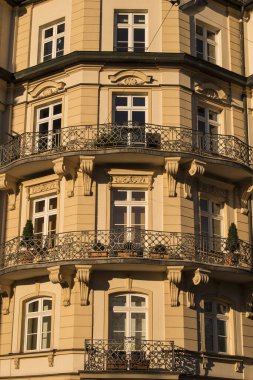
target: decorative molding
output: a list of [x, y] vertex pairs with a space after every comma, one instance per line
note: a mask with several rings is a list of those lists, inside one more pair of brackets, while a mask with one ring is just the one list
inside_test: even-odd
[[172, 266], [174, 267], [167, 267], [167, 279], [169, 280], [170, 286], [170, 299], [171, 307], [175, 307], [179, 305], [179, 284], [181, 283], [182, 277], [182, 272], [184, 268], [183, 266], [176, 267]]
[[20, 358], [19, 357], [15, 357], [14, 359], [13, 357], [14, 369], [18, 370], [19, 368], [20, 370]]
[[77, 265], [75, 266], [76, 270], [76, 276], [78, 281], [80, 285], [80, 305], [83, 306], [87, 306], [89, 303], [89, 291], [90, 277], [92, 270], [92, 266], [90, 265]]
[[8, 196], [8, 208], [10, 211], [15, 210], [16, 206], [16, 199], [18, 191], [17, 179], [14, 177], [6, 173], [0, 175], [0, 190], [5, 191], [7, 192]]
[[253, 193], [253, 181], [251, 180], [240, 187], [239, 191], [239, 195], [241, 206], [241, 213], [245, 215], [247, 215], [249, 210], [248, 209], [248, 201], [250, 197]]
[[67, 196], [69, 197], [73, 197], [74, 195], [75, 182], [77, 177], [77, 168], [75, 163], [65, 157], [63, 157], [57, 159], [53, 161], [53, 168], [54, 172], [58, 175], [59, 181], [60, 182], [61, 181], [64, 176], [66, 180]]
[[213, 100], [217, 100], [224, 103], [225, 102], [226, 104], [229, 100], [229, 96], [219, 87], [215, 84], [207, 82], [205, 83], [201, 83], [197, 82], [199, 83], [195, 83], [194, 89], [196, 93], [197, 93], [208, 98]]
[[71, 291], [73, 280], [74, 271], [73, 267], [65, 266], [54, 266], [56, 267], [51, 267], [46, 269], [49, 271], [49, 277], [50, 281], [54, 284], [60, 284], [63, 290], [63, 305], [66, 306], [70, 306]]
[[130, 86], [134, 86], [139, 85], [148, 84], [152, 83], [153, 79], [153, 77], [152, 76], [148, 76], [144, 73], [140, 71], [134, 70], [124, 70], [119, 72], [114, 75], [109, 75], [108, 77], [112, 84], [113, 83], [117, 83], [121, 85]]
[[180, 158], [176, 158], [168, 157], [170, 158], [165, 158], [165, 169], [167, 174], [168, 186], [168, 196], [171, 197], [176, 197], [177, 193], [176, 195], [177, 174], [178, 174]]
[[124, 171], [120, 172], [121, 171], [109, 170], [108, 173], [110, 177], [109, 188], [110, 189], [113, 187], [125, 187], [130, 185], [135, 187], [142, 188], [146, 188], [150, 190], [152, 189], [153, 179], [153, 172], [131, 172], [131, 174], [127, 171], [128, 172]]
[[81, 172], [83, 177], [84, 193], [85, 196], [90, 196], [91, 194], [92, 179], [92, 175], [94, 164], [95, 156], [80, 156], [80, 167], [79, 171]]
[[201, 181], [199, 181], [198, 186], [198, 190], [199, 192], [208, 194], [212, 195], [213, 199], [218, 199], [222, 202], [225, 202], [227, 198], [227, 190], [225, 189], [223, 189], [211, 184], [205, 183]]
[[53, 367], [54, 365], [54, 353], [50, 353], [52, 354], [48, 355], [48, 365], [49, 367]]
[[51, 95], [56, 94], [63, 91], [66, 85], [64, 82], [57, 82], [50, 80], [38, 84], [33, 90], [28, 91], [30, 95], [34, 98], [41, 98], [46, 97]]
[[4, 315], [8, 315], [10, 311], [10, 303], [12, 292], [12, 282], [3, 282], [5, 283], [0, 283], [0, 294], [2, 298], [2, 314]]
[[50, 181], [48, 182], [42, 183], [40, 184], [32, 185], [28, 187], [27, 188], [27, 199], [29, 200], [31, 195], [36, 195], [45, 192], [55, 191], [58, 192], [58, 185], [57, 181]]
[[201, 269], [203, 268], [198, 268], [195, 272], [192, 280], [194, 285], [196, 286], [201, 284], [206, 285], [209, 281], [210, 274], [211, 272], [207, 270]]
[[193, 290], [192, 289], [188, 291], [187, 294], [187, 307], [190, 308], [194, 309], [196, 305], [195, 304], [195, 294]]
[[194, 159], [191, 163], [190, 166], [190, 167], [186, 175], [184, 186], [184, 198], [188, 199], [192, 199], [192, 178], [190, 177], [196, 177], [204, 175], [206, 163], [202, 161]]

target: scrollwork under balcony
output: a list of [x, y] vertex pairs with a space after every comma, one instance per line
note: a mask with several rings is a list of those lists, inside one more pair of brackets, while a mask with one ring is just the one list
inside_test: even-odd
[[31, 266], [40, 264], [46, 266], [63, 262], [84, 263], [109, 262], [121, 262], [133, 260], [139, 263], [159, 262], [169, 266], [171, 262], [178, 262], [179, 266], [183, 263], [211, 265], [236, 268], [252, 271], [252, 247], [246, 242], [239, 239], [237, 251], [230, 252], [226, 238], [202, 236], [188, 233], [155, 231], [135, 228], [126, 228], [118, 230], [108, 230], [68, 232], [56, 234], [49, 236], [37, 236], [27, 239], [21, 236], [8, 241], [0, 246], [0, 271], [26, 265]]
[[155, 125], [151, 124], [137, 125], [130, 123], [126, 125], [106, 124], [91, 126], [76, 126], [68, 127], [46, 133], [32, 132], [27, 132], [12, 138], [12, 140], [0, 146], [0, 169], [16, 161], [32, 157], [43, 157], [58, 153], [79, 152], [93, 152], [104, 151], [109, 152], [116, 149], [127, 149], [130, 151], [135, 148], [141, 149], [146, 152], [153, 151], [168, 153], [181, 153], [194, 155], [198, 155], [202, 157], [217, 158], [225, 159], [253, 168], [253, 161], [252, 148], [236, 137], [231, 135], [211, 134], [202, 134], [187, 128]]

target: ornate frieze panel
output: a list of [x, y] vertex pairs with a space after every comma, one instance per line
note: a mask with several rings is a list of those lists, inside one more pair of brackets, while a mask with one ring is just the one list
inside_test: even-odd
[[7, 192], [8, 196], [8, 207], [10, 211], [15, 209], [16, 205], [16, 199], [18, 191], [17, 179], [8, 174], [5, 173], [0, 175], [0, 190], [5, 191]]
[[223, 89], [216, 85], [217, 84], [207, 82], [205, 83], [196, 82], [194, 88], [196, 93], [197, 93], [210, 99], [222, 102], [228, 103], [229, 101], [229, 97], [225, 92]]
[[152, 189], [153, 179], [153, 172], [137, 172], [131, 171], [131, 175], [129, 172], [122, 171], [118, 171], [110, 170], [112, 171], [108, 171], [109, 177], [110, 175], [109, 190], [113, 187], [121, 187], [125, 188], [126, 186], [142, 188], [146, 188], [150, 190]]
[[46, 97], [51, 95], [56, 94], [63, 91], [66, 85], [64, 82], [58, 82], [50, 80], [48, 80], [37, 85], [34, 89], [29, 91], [29, 94], [34, 98], [41, 98]]
[[27, 197], [29, 200], [31, 196], [35, 196], [38, 194], [50, 192], [59, 192], [59, 186], [57, 181], [50, 181], [48, 182], [42, 183], [34, 185], [27, 187]]
[[175, 307], [179, 305], [179, 286], [181, 282], [182, 278], [182, 272], [184, 268], [183, 266], [178, 266], [180, 267], [167, 267], [167, 279], [169, 280], [170, 286], [170, 301], [171, 307]]
[[148, 84], [152, 83], [153, 78], [152, 76], [148, 76], [144, 73], [140, 71], [136, 70], [124, 70], [119, 72], [114, 75], [109, 75], [109, 80], [110, 78], [111, 83], [116, 83], [121, 85], [130, 86], [134, 86], [139, 85]]
[[213, 197], [211, 198], [220, 202], [224, 202], [227, 200], [228, 196], [228, 190], [224, 188], [216, 186], [216, 185], [210, 183], [202, 182], [202, 180], [198, 182], [198, 191], [203, 194], [210, 195]]

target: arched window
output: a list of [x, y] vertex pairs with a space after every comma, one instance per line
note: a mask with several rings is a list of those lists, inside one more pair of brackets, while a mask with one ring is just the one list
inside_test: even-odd
[[139, 294], [130, 293], [128, 294], [117, 294], [111, 295], [110, 300], [110, 314], [109, 337], [114, 340], [119, 341], [123, 341], [127, 336], [127, 338], [131, 337], [137, 340], [143, 340], [147, 339], [147, 322], [148, 324], [147, 318], [148, 304], [146, 296]]
[[35, 299], [26, 303], [25, 312], [25, 351], [37, 351], [50, 349], [51, 343], [51, 336], [52, 314], [52, 302], [51, 298], [44, 297]]
[[211, 352], [221, 353], [225, 353], [229, 351], [229, 325], [228, 327], [229, 319], [229, 307], [226, 305], [217, 301], [204, 301], [204, 321], [205, 343], [205, 350]]

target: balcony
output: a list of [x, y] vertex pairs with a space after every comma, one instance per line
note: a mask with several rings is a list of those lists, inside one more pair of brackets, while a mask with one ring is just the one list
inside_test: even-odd
[[120, 371], [140, 371], [155, 372], [160, 371], [168, 373], [176, 373], [196, 375], [198, 362], [197, 356], [190, 352], [174, 345], [174, 341], [162, 341], [140, 340], [133, 338], [126, 338], [121, 342], [110, 340], [85, 340], [85, 372]]
[[[51, 160], [61, 154], [73, 156], [73, 153], [79, 153], [103, 155], [108, 153], [127, 152], [135, 152], [162, 156], [179, 154], [187, 158], [194, 156], [205, 157], [208, 159], [219, 159], [219, 164], [225, 161], [243, 165], [248, 169], [253, 169], [253, 159], [252, 148], [239, 139], [231, 135], [225, 135], [201, 134], [193, 130], [179, 127], [162, 126], [149, 124], [141, 125], [127, 125], [121, 126], [113, 124], [106, 124], [97, 126], [75, 126], [45, 133], [29, 132], [19, 135], [0, 147], [0, 169], [3, 168], [16, 161], [28, 162], [30, 166], [33, 160], [38, 166], [38, 160]], [[48, 170], [52, 165], [41, 169]]]
[[50, 236], [35, 236], [31, 238], [17, 237], [1, 245], [0, 250], [0, 268], [2, 272], [6, 269], [16, 270], [17, 266], [42, 267], [54, 263], [74, 263], [83, 262], [105, 264], [120, 263], [124, 262], [157, 265], [161, 266], [175, 264], [193, 265], [195, 263], [205, 265], [247, 270], [252, 271], [252, 249], [249, 243], [239, 240], [237, 250], [232, 252], [228, 250], [228, 243], [226, 238], [201, 236], [194, 234], [145, 230], [134, 228], [126, 228], [119, 230], [108, 230], [71, 232], [61, 233]]

